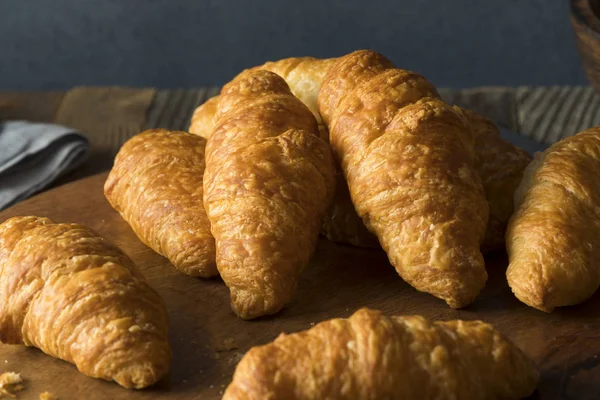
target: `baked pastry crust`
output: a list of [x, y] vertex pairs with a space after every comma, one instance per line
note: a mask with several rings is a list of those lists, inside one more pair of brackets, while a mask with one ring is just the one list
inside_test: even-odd
[[219, 99], [219, 94], [208, 99], [194, 110], [188, 130], [191, 133], [202, 137], [208, 139], [214, 127], [214, 123], [213, 119], [217, 111]]
[[36, 347], [48, 354], [74, 364], [84, 375], [115, 381], [124, 387], [140, 389], [153, 384], [167, 374], [171, 358], [166, 308], [161, 298], [147, 283], [132, 261], [122, 251], [88, 228], [75, 224], [57, 224], [48, 219], [30, 216], [10, 218], [0, 225], [0, 341], [9, 344], [23, 344]]
[[[318, 110], [317, 99], [321, 83], [326, 74], [337, 59], [336, 58], [324, 59], [309, 57], [294, 57], [271, 62], [245, 70], [241, 75], [249, 71], [265, 70], [275, 73], [283, 78], [289, 86], [292, 93], [304, 103], [314, 115], [318, 123], [319, 135], [322, 139], [328, 142], [328, 133], [323, 123]], [[368, 231], [354, 210], [342, 171], [338, 168], [336, 174], [336, 189], [335, 198], [330, 208], [323, 219], [321, 230], [322, 235], [333, 242], [346, 243], [361, 247], [380, 248], [377, 238]], [[207, 138], [209, 137], [214, 127], [214, 117], [217, 111], [219, 96], [218, 95], [209, 99], [194, 110], [188, 132]]]
[[[473, 112], [462, 109], [464, 114], [472, 125], [475, 143], [475, 167], [482, 181], [490, 209], [490, 214], [486, 232], [481, 248], [482, 253], [504, 248], [504, 236], [508, 220], [513, 213], [512, 196], [519, 183], [524, 169], [531, 159], [529, 154], [501, 138], [497, 129], [491, 121]], [[264, 69], [276, 73], [285, 79], [294, 94], [303, 101], [316, 117], [319, 124], [320, 137], [329, 142], [329, 133], [323, 123], [318, 109], [317, 100], [318, 91], [326, 74], [338, 59], [317, 59], [309, 57], [283, 59], [252, 68], [252, 70]], [[324, 220], [321, 230], [322, 235], [334, 242], [351, 244], [360, 247], [377, 248], [381, 247], [376, 237], [364, 225], [361, 218], [357, 215], [349, 194], [343, 173], [338, 167], [335, 198]], [[208, 138], [214, 126], [213, 119], [216, 112], [219, 96], [214, 96], [195, 110], [189, 130], [193, 133]]]
[[370, 51], [357, 51], [341, 58], [329, 72], [323, 83], [319, 97], [321, 115], [329, 128], [331, 145], [344, 172], [355, 209], [369, 230], [376, 234], [390, 261], [402, 278], [416, 288], [443, 299], [452, 307], [462, 307], [471, 303], [484, 286], [487, 276], [480, 248], [488, 218], [488, 206], [480, 180], [474, 168], [474, 145], [470, 126], [460, 111], [441, 101], [435, 87], [418, 74], [394, 68], [392, 64], [380, 54]]
[[558, 142], [542, 153], [538, 153], [535, 159], [527, 168], [522, 182], [515, 194], [516, 211], [509, 223], [506, 238], [507, 249], [510, 263], [506, 273], [509, 284], [514, 294], [524, 303], [543, 311], [550, 312], [556, 307], [577, 304], [589, 298], [600, 285], [600, 215], [598, 209], [600, 202], [600, 127], [595, 127]]
[[[321, 59], [310, 57], [292, 57], [272, 62], [268, 62], [262, 65], [250, 68], [243, 71], [233, 80], [249, 71], [254, 71], [263, 70], [272, 72], [278, 75], [284, 79], [288, 85], [293, 95], [300, 99], [309, 109], [313, 114], [318, 122], [321, 136], [324, 140], [327, 134], [323, 127], [321, 117], [318, 110], [317, 99], [321, 83], [328, 71], [337, 59], [333, 58], [327, 59]], [[214, 125], [213, 119], [216, 114], [219, 96], [214, 96], [198, 107], [193, 114], [189, 128], [189, 132], [208, 138]]]
[[[513, 196], [521, 180], [525, 169], [532, 159], [530, 154], [501, 137], [498, 129], [495, 124], [488, 119], [469, 110], [461, 109], [471, 126], [474, 139], [475, 168], [481, 180], [489, 206], [489, 217], [485, 235], [480, 249], [483, 254], [505, 248], [505, 233], [508, 222], [514, 211], [513, 202]], [[322, 229], [322, 234], [333, 242], [348, 243], [358, 247], [379, 248], [379, 243], [376, 238], [364, 225], [354, 208], [342, 171], [338, 171], [335, 197]]]
[[465, 321], [431, 322], [420, 316], [385, 316], [379, 311], [360, 309], [348, 319], [334, 319], [320, 323], [309, 330], [288, 335], [282, 334], [272, 343], [250, 349], [238, 364], [232, 381], [225, 393], [223, 400], [244, 399], [300, 400], [309, 399], [479, 399], [520, 399], [532, 394], [537, 384], [538, 374], [532, 362], [515, 346], [490, 325], [480, 321]]
[[210, 231], [210, 224], [203, 205], [203, 178], [205, 166], [205, 139], [185, 132], [156, 129], [140, 133], [125, 143], [116, 156], [114, 166], [109, 175], [104, 187], [105, 196], [113, 207], [127, 221], [141, 241], [166, 258], [181, 271], [191, 276], [210, 277], [218, 275], [215, 259], [215, 243]]
[[223, 88], [219, 103], [215, 128], [208, 141], [206, 149], [206, 169], [204, 179], [204, 203], [216, 242], [217, 266], [222, 278], [230, 289], [232, 308], [237, 315], [245, 319], [276, 313], [288, 303], [295, 291], [299, 275], [310, 259], [317, 243], [320, 224], [333, 196], [335, 183], [335, 169], [330, 147], [318, 137], [317, 123], [314, 117], [302, 102], [293, 96], [284, 80], [277, 75], [267, 71], [248, 71]]

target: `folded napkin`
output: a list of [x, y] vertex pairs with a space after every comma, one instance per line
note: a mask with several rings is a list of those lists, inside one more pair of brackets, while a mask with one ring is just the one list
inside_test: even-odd
[[24, 121], [7, 121], [0, 123], [0, 210], [26, 198], [47, 187], [58, 178], [82, 164], [88, 157], [90, 148], [87, 138], [69, 128], [53, 124], [32, 123]]

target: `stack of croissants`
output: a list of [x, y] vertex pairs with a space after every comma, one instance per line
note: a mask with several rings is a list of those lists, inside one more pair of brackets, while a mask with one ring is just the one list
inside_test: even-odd
[[[501, 138], [497, 128], [486, 118], [444, 102], [433, 85], [418, 74], [397, 68], [378, 52], [361, 50], [336, 59], [290, 58], [245, 70], [194, 112], [188, 133], [158, 129], [146, 131], [124, 143], [104, 186], [105, 196], [142, 241], [184, 273], [194, 277], [221, 277], [230, 290], [231, 308], [242, 320], [278, 313], [291, 300], [302, 272], [309, 264], [320, 233], [331, 241], [364, 247], [382, 247], [399, 276], [414, 288], [444, 300], [453, 309], [472, 303], [488, 280], [482, 253], [506, 247], [509, 257], [507, 280], [513, 292], [524, 303], [547, 312], [588, 299], [600, 284], [600, 211], [600, 129], [594, 128], [557, 143], [532, 160], [529, 154]], [[239, 363], [224, 399], [520, 399], [534, 392], [539, 378], [534, 363], [490, 325], [479, 321], [433, 322], [419, 316], [386, 316], [377, 310], [360, 309], [347, 319], [329, 319], [304, 332], [280, 336], [272, 343], [252, 348]], [[0, 340], [5, 343], [25, 344], [72, 363], [85, 375], [115, 381], [127, 388], [145, 388], [167, 375], [171, 356], [164, 303], [126, 254], [91, 230], [78, 224], [58, 224], [40, 217], [13, 217], [0, 225]]]

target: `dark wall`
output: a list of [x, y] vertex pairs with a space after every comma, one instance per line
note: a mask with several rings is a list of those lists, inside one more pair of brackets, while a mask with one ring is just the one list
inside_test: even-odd
[[78, 84], [186, 87], [221, 84], [246, 67], [289, 56], [311, 55], [319, 57], [337, 56], [361, 48], [371, 48], [382, 52], [401, 67], [418, 71], [439, 86], [464, 87], [483, 85], [529, 85], [586, 84], [574, 43], [568, 17], [568, 0], [339, 0], [79, 0], [0, 0], [0, 89], [48, 89], [67, 88]]

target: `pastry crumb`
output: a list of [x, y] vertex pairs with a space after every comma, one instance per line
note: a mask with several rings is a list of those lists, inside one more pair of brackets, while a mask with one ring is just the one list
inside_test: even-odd
[[224, 352], [233, 350], [238, 349], [238, 347], [234, 339], [230, 337], [223, 340], [222, 344], [216, 347], [216, 351], [219, 352]]
[[0, 388], [3, 388], [10, 385], [15, 385], [23, 382], [23, 380], [20, 375], [20, 373], [12, 372], [5, 372], [0, 375]]
[[39, 400], [58, 400], [58, 398], [51, 393], [46, 391], [42, 393], [40, 393], [39, 398]]
[[15, 394], [17, 392], [23, 390], [24, 386], [22, 384], [23, 380], [19, 373], [13, 372], [5, 372], [0, 375], [0, 399], [17, 398]]

